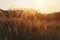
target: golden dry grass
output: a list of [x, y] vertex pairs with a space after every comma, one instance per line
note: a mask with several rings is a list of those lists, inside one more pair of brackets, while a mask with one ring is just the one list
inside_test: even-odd
[[[60, 15], [59, 17], [60, 13], [58, 12], [59, 13], [49, 14], [43, 15], [43, 14], [36, 12], [38, 11], [31, 12], [31, 11], [17, 10], [0, 10], [0, 40], [60, 40]], [[33, 14], [32, 15], [32, 13], [33, 13]]]

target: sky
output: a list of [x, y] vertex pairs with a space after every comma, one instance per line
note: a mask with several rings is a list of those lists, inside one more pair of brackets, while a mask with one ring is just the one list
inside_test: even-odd
[[60, 11], [60, 0], [0, 0], [0, 9], [4, 9], [17, 8], [30, 8], [39, 10], [39, 11], [44, 13], [51, 12], [55, 12]]

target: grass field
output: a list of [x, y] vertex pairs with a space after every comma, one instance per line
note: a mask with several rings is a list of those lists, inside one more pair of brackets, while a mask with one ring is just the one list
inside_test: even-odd
[[60, 12], [57, 12], [53, 14], [44, 14], [38, 13], [38, 12], [33, 10], [31, 11], [17, 10], [0, 10], [0, 40], [60, 40]]

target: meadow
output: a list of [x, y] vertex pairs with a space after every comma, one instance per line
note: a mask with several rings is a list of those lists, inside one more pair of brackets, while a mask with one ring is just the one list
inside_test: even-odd
[[34, 10], [28, 10], [30, 11], [26, 10], [1, 10], [0, 8], [0, 40], [60, 40], [60, 12], [50, 13], [52, 14], [42, 14]]

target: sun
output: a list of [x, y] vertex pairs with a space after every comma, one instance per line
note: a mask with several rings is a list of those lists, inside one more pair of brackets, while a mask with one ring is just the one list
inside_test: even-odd
[[[49, 13], [47, 12], [51, 13], [51, 8], [52, 10], [51, 3], [49, 0], [34, 0], [32, 3], [32, 4], [34, 7], [32, 8], [36, 9], [43, 14], [45, 13]], [[48, 12], [48, 10], [49, 10], [49, 11]]]
[[50, 5], [51, 4], [49, 0], [17, 0], [15, 1], [14, 2], [13, 7], [24, 8], [31, 8], [37, 10], [38, 10], [43, 13], [48, 12], [46, 10]]

